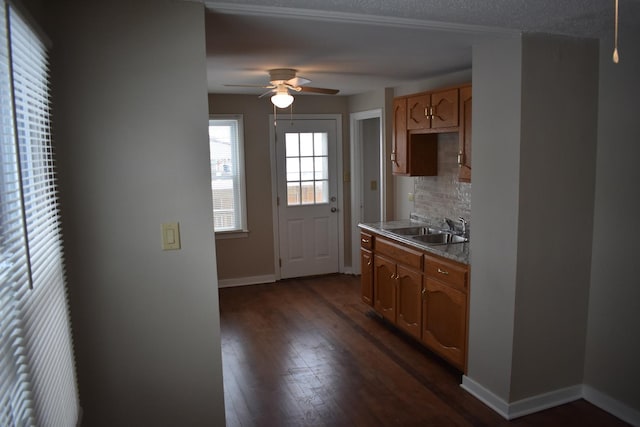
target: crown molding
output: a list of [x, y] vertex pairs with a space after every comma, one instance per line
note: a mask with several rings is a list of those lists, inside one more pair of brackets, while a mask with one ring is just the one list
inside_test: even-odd
[[365, 24], [392, 27], [470, 34], [500, 36], [516, 36], [523, 33], [517, 30], [493, 27], [415, 19], [386, 16], [372, 15], [309, 9], [239, 4], [204, 0], [205, 7], [209, 10], [224, 14], [272, 17], [295, 19], [302, 19], [353, 24]]

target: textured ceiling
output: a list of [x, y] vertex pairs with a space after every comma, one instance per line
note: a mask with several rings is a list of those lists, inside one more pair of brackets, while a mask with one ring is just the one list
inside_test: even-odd
[[[213, 93], [260, 93], [261, 90], [229, 88], [223, 84], [262, 84], [268, 81], [267, 69], [284, 67], [298, 69], [300, 75], [312, 80], [311, 86], [338, 88], [343, 95], [360, 93], [382, 87], [392, 87], [471, 67], [471, 45], [478, 39], [522, 32], [539, 32], [591, 38], [609, 37], [613, 31], [613, 0], [605, 0], [279, 0], [235, 0], [231, 3], [206, 1], [207, 55], [209, 91]], [[630, 26], [638, 27], [640, 20], [640, 0], [620, 0], [621, 49], [624, 47], [624, 35]]]

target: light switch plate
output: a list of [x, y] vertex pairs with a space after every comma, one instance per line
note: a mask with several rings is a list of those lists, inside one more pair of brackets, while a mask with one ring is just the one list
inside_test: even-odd
[[177, 250], [181, 248], [180, 239], [179, 224], [177, 221], [172, 223], [166, 223], [162, 224], [162, 250]]

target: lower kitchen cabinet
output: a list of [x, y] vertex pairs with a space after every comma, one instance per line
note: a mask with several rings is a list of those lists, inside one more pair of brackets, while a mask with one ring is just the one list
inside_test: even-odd
[[[403, 244], [383, 236], [372, 235], [363, 240], [361, 251], [362, 279], [362, 298], [365, 303], [372, 305], [377, 313], [406, 333], [416, 339], [460, 370], [466, 373], [466, 364], [468, 325], [468, 266]], [[367, 248], [364, 244], [365, 240], [375, 243]]]
[[400, 264], [393, 260], [380, 255], [374, 255], [374, 262], [375, 270], [374, 277], [374, 296], [375, 301], [374, 308], [385, 318], [415, 338], [420, 338], [421, 318], [421, 307], [420, 296], [422, 288], [422, 272], [413, 270]]
[[418, 339], [420, 338], [421, 320], [421, 310], [422, 310], [420, 297], [422, 289], [423, 274], [420, 272], [413, 271], [398, 264], [396, 273], [397, 279], [397, 314], [396, 323], [399, 328]]
[[371, 252], [365, 249], [361, 249], [361, 275], [362, 273], [361, 282], [361, 293], [362, 301], [371, 306], [373, 306], [373, 256]]
[[371, 306], [374, 305], [373, 297], [374, 293], [373, 286], [374, 286], [373, 279], [374, 281], [373, 273], [374, 269], [373, 262], [373, 254], [371, 250], [373, 249], [373, 235], [362, 232], [361, 236], [361, 295], [362, 301]]
[[378, 255], [374, 255], [374, 307], [377, 312], [390, 321], [396, 323], [396, 282], [395, 278], [396, 266], [395, 262]]
[[431, 349], [450, 362], [460, 370], [465, 371], [466, 367], [466, 351], [468, 315], [468, 266], [430, 255], [425, 255], [425, 283], [423, 295], [422, 318], [422, 341]]
[[466, 294], [433, 279], [425, 278], [425, 291], [423, 295], [422, 341], [431, 349], [446, 359], [459, 369], [464, 370], [466, 351], [466, 327], [467, 323], [466, 308]]

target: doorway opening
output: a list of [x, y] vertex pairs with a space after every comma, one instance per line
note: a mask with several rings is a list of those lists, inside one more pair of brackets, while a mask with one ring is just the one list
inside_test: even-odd
[[360, 274], [360, 234], [356, 224], [362, 222], [376, 222], [381, 221], [386, 217], [384, 184], [386, 181], [384, 164], [382, 160], [384, 151], [384, 130], [382, 108], [368, 111], [355, 113], [350, 115], [351, 135], [351, 188], [352, 260], [352, 274]]

